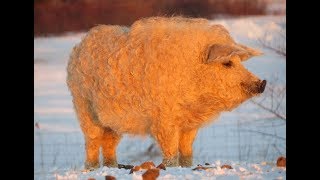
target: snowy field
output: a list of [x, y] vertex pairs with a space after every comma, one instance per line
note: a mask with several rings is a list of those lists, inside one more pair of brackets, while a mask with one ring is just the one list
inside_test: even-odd
[[[129, 175], [129, 170], [102, 167], [95, 171], [87, 173], [82, 172], [84, 161], [84, 140], [74, 112], [71, 97], [66, 85], [66, 68], [69, 55], [73, 46], [80, 41], [85, 33], [69, 34], [58, 37], [34, 38], [34, 75], [35, 79], [34, 96], [34, 179], [86, 179], [90, 178], [103, 179], [105, 175], [111, 175], [119, 179], [142, 179], [140, 171]], [[286, 179], [286, 169], [275, 167], [276, 159], [280, 156], [286, 156], [286, 121], [248, 101], [233, 111], [224, 113], [212, 124], [200, 130], [194, 145], [194, 165], [208, 163], [215, 168], [199, 171], [193, 171], [189, 168], [169, 168], [165, 171], [160, 171], [159, 179]], [[263, 38], [267, 42], [276, 43], [281, 40], [279, 33], [285, 26], [285, 16], [261, 16], [259, 17], [248, 17], [233, 19], [224, 19], [212, 21], [223, 25], [229, 30], [236, 41], [260, 49], [264, 52], [263, 56], [255, 57], [243, 64], [259, 77], [268, 81], [267, 88], [271, 84], [278, 89], [286, 86], [286, 63], [285, 58], [262, 46], [258, 40]], [[141, 137], [125, 136], [119, 144], [117, 154], [119, 163], [137, 165], [148, 160], [153, 161], [157, 166], [161, 161], [158, 147], [154, 147], [151, 151], [147, 152], [148, 147], [154, 142], [148, 137]], [[273, 103], [267, 92], [253, 100], [257, 101], [264, 100], [264, 104]], [[285, 93], [283, 99], [278, 108], [285, 116]], [[234, 169], [219, 169], [221, 164], [230, 164]]]

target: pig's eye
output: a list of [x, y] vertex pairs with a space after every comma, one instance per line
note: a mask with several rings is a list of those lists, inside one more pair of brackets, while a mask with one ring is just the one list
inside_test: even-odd
[[229, 68], [233, 65], [232, 61], [229, 61], [222, 63], [224, 66]]

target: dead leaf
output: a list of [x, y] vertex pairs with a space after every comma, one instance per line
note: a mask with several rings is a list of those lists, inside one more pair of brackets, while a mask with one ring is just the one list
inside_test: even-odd
[[155, 180], [159, 175], [159, 171], [161, 171], [157, 168], [152, 168], [154, 169], [148, 169], [142, 176], [143, 180]]
[[281, 156], [281, 158], [280, 156], [277, 160], [277, 167], [286, 167], [286, 158]]
[[227, 165], [225, 164], [221, 166], [221, 169], [225, 168], [228, 169], [234, 169], [229, 165]]
[[116, 180], [116, 178], [112, 176], [108, 175], [109, 176], [105, 176], [105, 180]]
[[151, 161], [147, 161], [143, 163], [139, 166], [143, 169], [150, 169], [156, 167], [154, 163]]
[[130, 174], [131, 174], [135, 171], [138, 171], [142, 168], [139, 166], [134, 166], [129, 173]]
[[155, 168], [157, 168], [161, 169], [166, 170], [166, 168], [164, 164], [162, 163], [160, 164]]

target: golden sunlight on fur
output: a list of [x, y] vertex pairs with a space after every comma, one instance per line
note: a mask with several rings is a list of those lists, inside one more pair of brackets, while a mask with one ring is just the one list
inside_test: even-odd
[[103, 165], [111, 167], [117, 166], [116, 153], [116, 148], [123, 134], [151, 135], [158, 142], [163, 154], [163, 163], [167, 166], [182, 166], [187, 167], [192, 165], [192, 145], [197, 133], [198, 129], [212, 121], [223, 111], [230, 111], [246, 100], [263, 92], [267, 81], [260, 80], [246, 69], [240, 62], [253, 56], [260, 55], [260, 52], [235, 42], [224, 27], [220, 25], [211, 25], [208, 20], [197, 18], [169, 17], [153, 17], [136, 21], [130, 28], [121, 26], [103, 25], [96, 26], [90, 30], [81, 43], [74, 47], [67, 69], [68, 73], [67, 83], [73, 97], [74, 106], [85, 138], [86, 156], [85, 168], [94, 168], [99, 167], [99, 148], [102, 147]]

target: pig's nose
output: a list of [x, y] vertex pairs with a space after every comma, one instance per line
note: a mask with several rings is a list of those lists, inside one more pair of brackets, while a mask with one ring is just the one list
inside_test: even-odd
[[260, 85], [259, 89], [259, 93], [263, 93], [265, 89], [267, 81], [265, 80], [263, 80]]

